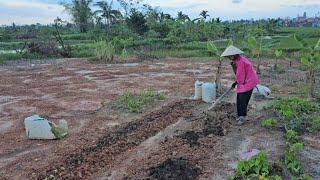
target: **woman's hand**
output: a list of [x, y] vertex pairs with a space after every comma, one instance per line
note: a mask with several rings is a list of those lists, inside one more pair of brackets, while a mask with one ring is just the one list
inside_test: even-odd
[[237, 82], [237, 81], [233, 83], [231, 87], [234, 88], [235, 88], [238, 83]]

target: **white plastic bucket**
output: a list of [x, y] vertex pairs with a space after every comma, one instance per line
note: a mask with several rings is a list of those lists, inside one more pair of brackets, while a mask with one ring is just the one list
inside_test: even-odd
[[194, 99], [197, 100], [201, 99], [202, 97], [202, 86], [203, 82], [197, 80], [195, 83], [195, 92]]
[[202, 100], [207, 103], [212, 103], [216, 98], [216, 85], [215, 83], [211, 83], [207, 82], [207, 83], [202, 84]]

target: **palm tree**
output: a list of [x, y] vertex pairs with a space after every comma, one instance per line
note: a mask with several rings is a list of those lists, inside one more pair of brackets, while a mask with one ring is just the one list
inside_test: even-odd
[[200, 13], [200, 16], [204, 19], [208, 19], [206, 18], [210, 16], [208, 13], [208, 11], [204, 10]]
[[80, 32], [86, 32], [92, 19], [92, 12], [90, 6], [90, 4], [94, 1], [90, 0], [72, 0], [71, 3], [62, 3], [66, 9], [72, 17], [72, 19], [75, 23], [75, 24], [79, 26], [80, 30]]
[[99, 7], [100, 9], [95, 11], [94, 13], [96, 14], [100, 14], [102, 18], [104, 18], [106, 26], [106, 30], [107, 32], [110, 28], [110, 25], [123, 17], [120, 11], [112, 9], [113, 1], [112, 1], [109, 3], [105, 1], [100, 1], [95, 4], [95, 5]]
[[184, 22], [187, 20], [191, 21], [190, 20], [190, 19], [188, 15], [182, 13], [182, 11], [181, 11], [179, 12], [178, 13], [177, 20]]
[[170, 14], [166, 14], [162, 12], [161, 11], [159, 19], [161, 23], [162, 22], [166, 20], [172, 20], [173, 19]]

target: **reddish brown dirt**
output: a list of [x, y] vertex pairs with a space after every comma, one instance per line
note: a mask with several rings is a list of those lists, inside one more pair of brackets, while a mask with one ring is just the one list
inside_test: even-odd
[[[177, 59], [169, 59], [126, 64], [93, 64], [83, 60], [64, 60], [49, 61], [44, 64], [5, 66], [0, 68], [0, 171], [0, 178], [17, 179], [26, 179], [35, 176], [42, 177], [49, 176], [66, 178], [125, 179], [157, 178], [165, 174], [176, 178], [179, 174], [162, 173], [171, 168], [178, 168], [193, 172], [189, 177], [209, 179], [226, 179], [233, 171], [240, 154], [251, 148], [265, 149], [273, 161], [280, 159], [284, 148], [282, 133], [277, 131], [272, 132], [260, 128], [260, 121], [270, 114], [259, 114], [260, 109], [270, 101], [251, 102], [252, 107], [249, 113], [250, 123], [240, 128], [234, 126], [234, 105], [224, 106], [214, 112], [215, 121], [207, 121], [202, 112], [206, 106], [197, 102], [178, 100], [182, 97], [190, 97], [193, 93], [193, 84], [195, 80], [210, 81], [214, 79], [216, 61], [207, 61], [201, 62]], [[125, 91], [138, 91], [144, 89], [151, 89], [164, 92], [169, 96], [167, 101], [152, 106], [145, 110], [143, 115], [127, 114], [103, 108], [100, 110], [102, 101], [110, 102]], [[25, 133], [23, 119], [33, 114], [38, 114], [56, 123], [60, 119], [66, 119], [70, 126], [70, 135], [63, 140], [55, 141], [27, 140]], [[228, 62], [224, 61], [222, 83], [226, 85], [232, 84], [233, 78]], [[285, 85], [290, 92], [278, 88], [277, 95], [298, 94], [295, 88], [296, 84], [292, 83]], [[262, 84], [271, 85], [267, 75], [268, 64], [263, 64], [263, 69], [261, 77]], [[284, 86], [282, 82], [276, 80], [271, 84], [278, 87]], [[234, 103], [234, 95], [228, 98]]]
[[[91, 64], [84, 60], [61, 60], [30, 66], [25, 64], [12, 66], [5, 66], [0, 68], [0, 90], [1, 94], [0, 107], [0, 138], [0, 168], [7, 178], [23, 178], [35, 169], [46, 164], [55, 159], [94, 142], [106, 132], [111, 126], [131, 121], [133, 117], [117, 112], [106, 110], [101, 111], [96, 114], [90, 114], [100, 108], [102, 101], [110, 101], [125, 91], [138, 91], [144, 89], [151, 89], [165, 92], [169, 98], [174, 99], [183, 96], [190, 96], [193, 91], [194, 74], [189, 72], [192, 64], [197, 68], [202, 68], [201, 73], [196, 74], [200, 80], [211, 80], [214, 71], [213, 62], [205, 63], [198, 63], [176, 59], [170, 60], [128, 64]], [[70, 137], [60, 141], [27, 140], [25, 133], [23, 119], [33, 114], [37, 114], [55, 122], [62, 118], [66, 119], [70, 126]]]

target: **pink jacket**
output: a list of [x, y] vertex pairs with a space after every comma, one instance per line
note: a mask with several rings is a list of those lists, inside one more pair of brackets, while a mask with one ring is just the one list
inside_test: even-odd
[[236, 60], [235, 59], [236, 66], [237, 68], [236, 73], [237, 89], [237, 93], [241, 93], [246, 92], [252, 90], [255, 86], [259, 84], [259, 80], [258, 75], [257, 75], [251, 62], [246, 58], [242, 56], [239, 56], [241, 57]]

